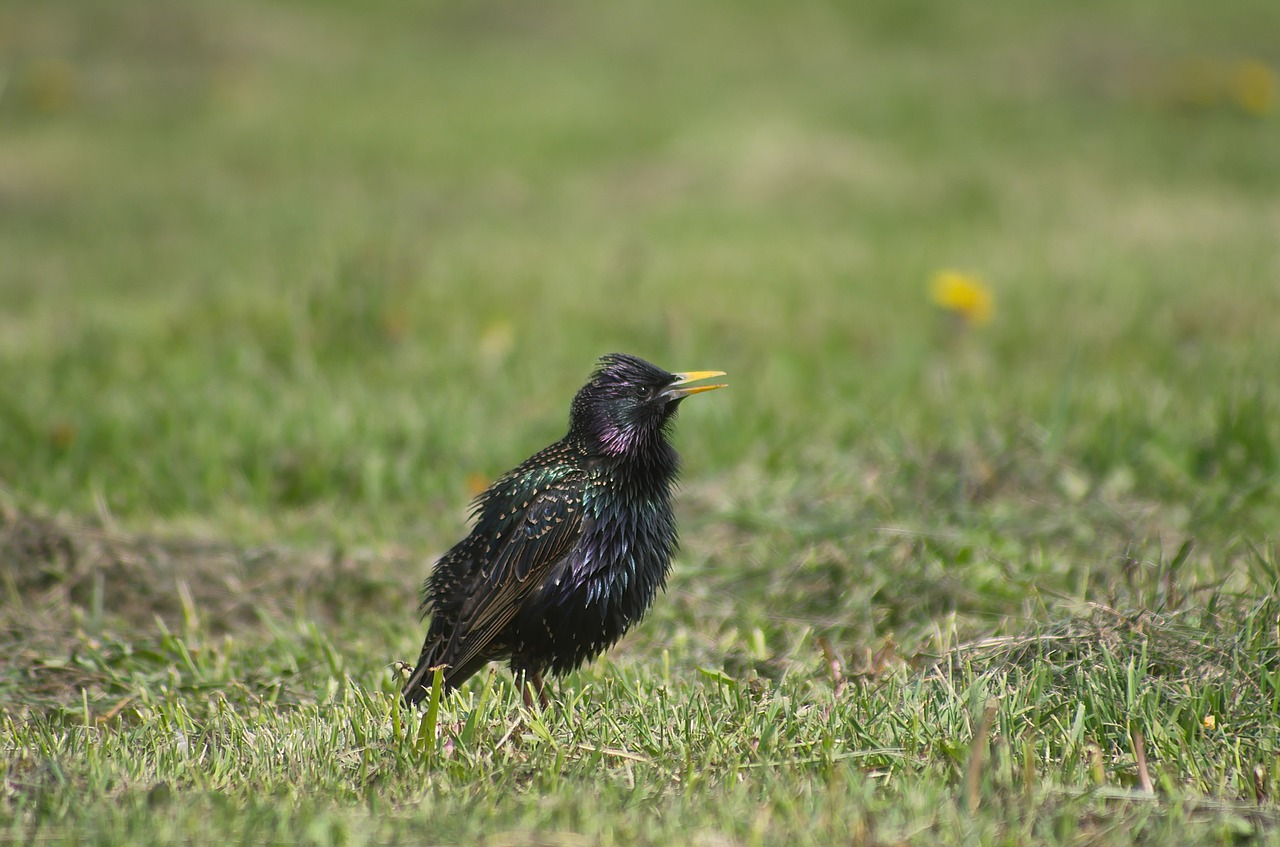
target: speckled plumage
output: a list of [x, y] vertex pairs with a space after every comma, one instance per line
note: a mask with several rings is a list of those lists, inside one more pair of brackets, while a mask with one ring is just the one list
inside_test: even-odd
[[414, 705], [429, 692], [434, 667], [443, 667], [443, 690], [451, 691], [490, 661], [507, 659], [518, 678], [529, 677], [539, 685], [542, 672], [566, 673], [613, 645], [647, 610], [664, 583], [678, 539], [671, 501], [680, 459], [668, 441], [669, 426], [683, 397], [719, 386], [678, 387], [720, 372], [670, 373], [631, 355], [612, 354], [602, 358], [596, 371], [572, 401], [569, 433], [498, 479], [473, 505], [473, 531], [440, 559], [424, 587], [423, 611], [432, 617], [420, 658], [402, 693]]

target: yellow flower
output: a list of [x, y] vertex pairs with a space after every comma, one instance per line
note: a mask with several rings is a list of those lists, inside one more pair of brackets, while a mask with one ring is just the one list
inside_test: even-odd
[[74, 68], [67, 62], [60, 59], [43, 59], [31, 63], [27, 70], [26, 86], [28, 95], [37, 110], [42, 112], [51, 113], [60, 111], [72, 103], [76, 94], [77, 81]]
[[961, 318], [967, 325], [976, 326], [988, 323], [992, 317], [994, 305], [992, 293], [982, 279], [976, 276], [952, 270], [943, 270], [934, 274], [931, 281], [931, 300], [938, 307]]
[[510, 321], [504, 318], [496, 318], [486, 325], [481, 332], [478, 344], [478, 352], [483, 363], [490, 367], [496, 367], [505, 362], [514, 345], [515, 337], [513, 325]]
[[484, 474], [477, 472], [472, 472], [466, 475], [466, 488], [470, 497], [474, 498], [477, 497], [487, 489], [490, 481]]
[[1228, 87], [1231, 98], [1238, 107], [1256, 117], [1269, 113], [1276, 103], [1278, 86], [1275, 72], [1266, 64], [1256, 59], [1246, 59], [1235, 63], [1231, 69], [1228, 79]]
[[1216, 727], [1216, 717], [1212, 713], [1204, 716], [1202, 723], [1203, 728], [1207, 730], [1214, 730]]

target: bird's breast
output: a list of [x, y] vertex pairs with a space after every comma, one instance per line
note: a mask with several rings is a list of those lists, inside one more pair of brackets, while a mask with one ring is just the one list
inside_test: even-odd
[[605, 496], [586, 497], [582, 532], [573, 549], [551, 571], [539, 591], [529, 599], [515, 624], [516, 653], [526, 654], [528, 662], [544, 656], [555, 671], [567, 670], [613, 644], [646, 612], [666, 578], [677, 541], [669, 496], [640, 502], [619, 498], [616, 490]]
[[577, 581], [584, 589], [578, 599], [587, 605], [602, 600], [629, 618], [639, 615], [665, 580], [676, 541], [674, 520], [669, 504], [664, 502], [614, 511], [606, 511], [589, 522], [573, 558], [573, 570]]

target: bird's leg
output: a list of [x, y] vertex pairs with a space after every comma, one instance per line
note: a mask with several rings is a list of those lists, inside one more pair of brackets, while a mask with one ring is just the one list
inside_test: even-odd
[[540, 674], [535, 673], [534, 678], [536, 685], [536, 689], [540, 705], [543, 710], [549, 709], [551, 704], [549, 697], [546, 691], [546, 685]]
[[538, 701], [541, 710], [549, 709], [550, 701], [545, 690], [545, 683], [538, 671], [527, 671], [521, 679], [524, 704], [528, 709], [532, 710], [535, 695]]

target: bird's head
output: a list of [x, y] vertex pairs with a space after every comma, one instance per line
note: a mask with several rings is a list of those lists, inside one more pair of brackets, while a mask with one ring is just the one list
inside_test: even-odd
[[626, 354], [614, 353], [602, 357], [590, 380], [576, 395], [571, 412], [571, 430], [589, 439], [610, 455], [619, 456], [642, 448], [664, 433], [681, 400], [690, 395], [725, 387], [721, 384], [689, 385], [693, 382], [724, 375], [718, 371], [668, 372], [640, 358]]

